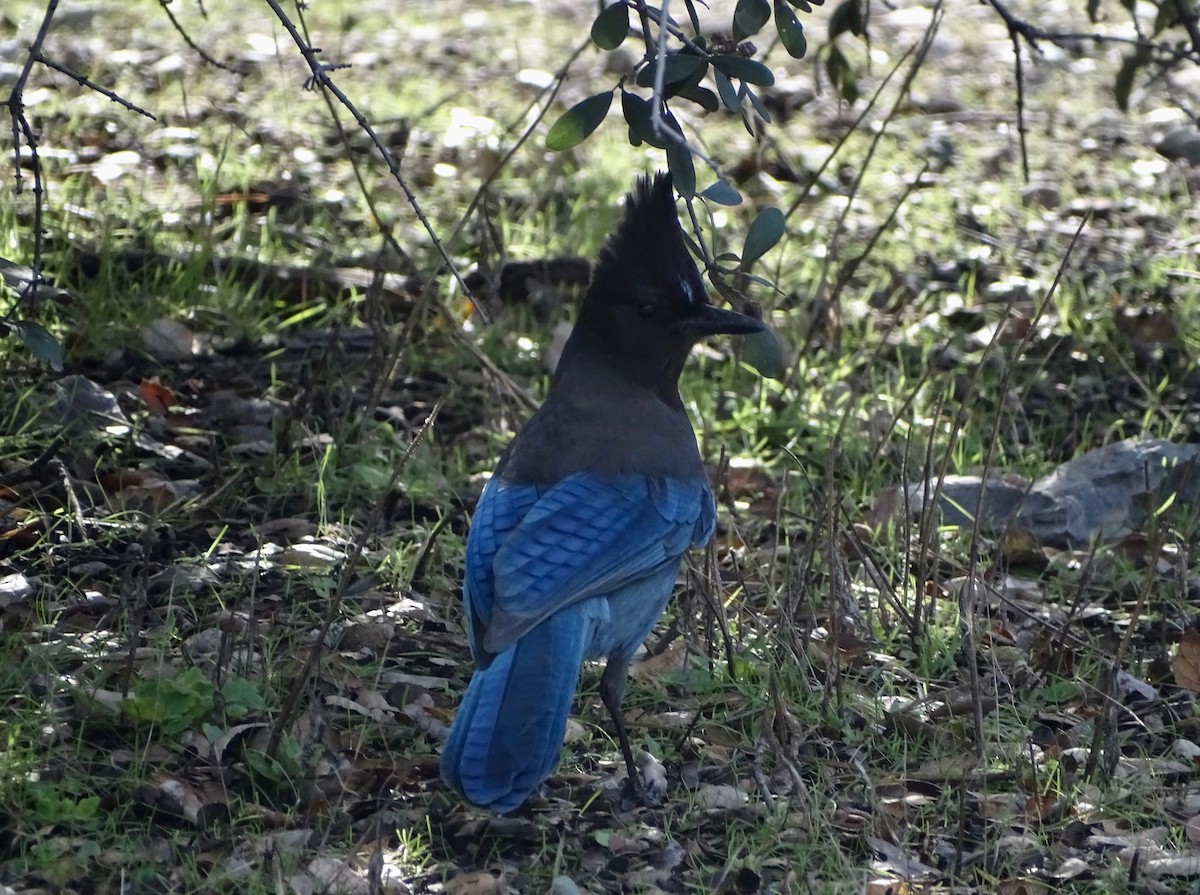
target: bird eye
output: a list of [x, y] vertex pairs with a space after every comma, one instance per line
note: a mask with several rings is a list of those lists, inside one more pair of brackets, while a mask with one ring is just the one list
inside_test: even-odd
[[655, 316], [656, 310], [655, 305], [651, 302], [646, 301], [639, 303], [636, 307], [636, 311], [639, 317], [645, 320], [651, 319]]

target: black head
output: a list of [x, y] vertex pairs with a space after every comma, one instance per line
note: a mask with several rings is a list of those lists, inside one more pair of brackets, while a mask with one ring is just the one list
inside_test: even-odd
[[710, 306], [702, 277], [686, 246], [678, 219], [671, 177], [665, 172], [640, 179], [627, 200], [624, 219], [603, 249], [583, 301], [574, 339], [609, 358], [640, 380], [669, 381], [673, 385], [693, 344], [704, 336], [721, 333], [746, 334], [763, 330], [763, 323], [750, 317]]

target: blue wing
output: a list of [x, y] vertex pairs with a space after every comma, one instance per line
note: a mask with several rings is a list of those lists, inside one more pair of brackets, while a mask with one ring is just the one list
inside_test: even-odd
[[468, 538], [464, 598], [470, 641], [477, 665], [442, 753], [442, 778], [473, 803], [505, 813], [520, 805], [556, 765], [581, 663], [586, 657], [630, 656], [664, 608], [685, 549], [708, 541], [714, 526], [714, 507], [706, 482], [622, 477], [610, 481], [578, 473], [552, 485], [520, 485], [493, 478], [483, 490]]
[[532, 485], [512, 485], [494, 477], [487, 482], [475, 510], [466, 545], [466, 565], [463, 586], [464, 609], [468, 623], [467, 632], [473, 657], [478, 661], [484, 659], [483, 640], [492, 618], [494, 601], [494, 578], [493, 563], [497, 552], [523, 518], [536, 503], [542, 489]]
[[610, 594], [645, 578], [674, 570], [690, 545], [703, 545], [710, 538], [716, 518], [706, 480], [653, 479], [635, 475], [604, 479], [578, 472], [549, 487], [490, 482], [472, 528], [472, 538], [482, 522], [490, 531], [481, 535], [474, 551], [469, 540], [466, 598], [476, 620], [472, 646], [490, 655], [504, 650], [541, 621], [565, 607], [590, 597]]

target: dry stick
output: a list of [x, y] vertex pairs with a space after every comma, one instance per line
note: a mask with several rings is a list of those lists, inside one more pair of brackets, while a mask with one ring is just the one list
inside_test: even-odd
[[[487, 189], [544, 117], [559, 89], [568, 68], [589, 45], [590, 40], [580, 46], [569, 58], [560, 71], [551, 88], [546, 88], [532, 102], [537, 102], [546, 91], [550, 89], [550, 98], [523, 135], [505, 156], [481, 186], [446, 243], [440, 242], [416, 202], [415, 197], [401, 176], [393, 155], [384, 148], [376, 132], [342, 92], [326, 77], [321, 82], [314, 76], [314, 82], [330, 87], [330, 91], [348, 110], [371, 139], [409, 200], [440, 254], [440, 262], [427, 281], [391, 353], [386, 369], [376, 375], [369, 403], [377, 404], [399, 354], [423, 308], [434, 299], [433, 292], [437, 276], [444, 270], [450, 270], [481, 318], [488, 322], [486, 309], [475, 301], [449, 255], [448, 245], [453, 245], [461, 234], [470, 215]], [[452, 331], [455, 339], [472, 354], [485, 370], [528, 409], [536, 408], [537, 403], [528, 392], [497, 367], [475, 342], [455, 327]], [[311, 47], [282, 12], [277, 11], [282, 21], [312, 68], [320, 50]], [[364, 197], [376, 220], [382, 220], [356, 166], [355, 174]], [[389, 232], [381, 230], [381, 234], [395, 250], [401, 250]], [[442, 301], [438, 300], [438, 308], [448, 320], [454, 317]], [[347, 136], [334, 115], [343, 142]], [[322, 71], [341, 67], [317, 65]], [[279, 9], [274, 0], [268, 0], [273, 9]]]
[[[974, 620], [976, 607], [977, 573], [982, 516], [983, 490], [976, 509], [970, 542], [970, 556], [966, 579], [960, 598], [960, 624], [964, 630], [967, 655], [966, 661], [972, 698], [975, 747], [979, 756], [984, 755], [982, 701], [978, 671]], [[992, 469], [1002, 416], [1003, 396], [1006, 392], [1016, 363], [1030, 345], [1037, 329], [1037, 324], [1051, 303], [1061, 282], [1068, 263], [1090, 217], [1085, 215], [1067, 247], [1052, 282], [1013, 353], [1013, 362], [1004, 368], [997, 389], [1000, 398], [989, 435], [983, 464], [982, 479], [985, 485]], [[1005, 327], [998, 326], [992, 340], [993, 345]], [[971, 388], [977, 380], [972, 378]]]
[[[890, 108], [870, 142], [865, 158], [859, 166], [855, 179], [849, 190], [841, 212], [836, 222], [828, 253], [831, 265], [837, 258], [840, 238], [844, 233], [846, 220], [864, 181], [868, 169], [890, 124], [898, 114], [900, 105], [908, 95], [916, 76], [922, 68], [943, 17], [940, 1], [933, 11], [930, 22], [915, 49], [915, 56], [901, 84]], [[832, 306], [838, 299], [847, 282], [846, 278], [840, 277], [835, 282], [828, 302]], [[854, 266], [861, 262], [861, 257], [854, 260]]]
[[[808, 487], [809, 492], [824, 497], [807, 473], [798, 457], [785, 446], [780, 449], [792, 460]], [[814, 536], [808, 539], [803, 556], [799, 564], [800, 568], [808, 570], [814, 567], [818, 538]], [[800, 596], [798, 587], [790, 592], [794, 594], [781, 614], [782, 618], [791, 619], [796, 617]], [[804, 661], [805, 644], [793, 641], [791, 645], [794, 657], [799, 662]], [[808, 600], [810, 625], [815, 628], [817, 619], [812, 609], [812, 602]], [[784, 629], [790, 635], [795, 635], [797, 626], [785, 624]], [[817, 527], [816, 516], [810, 520], [815, 533]]]
[[[887, 123], [895, 117], [901, 100], [907, 94], [916, 75], [922, 65], [940, 21], [940, 5], [931, 20], [920, 42], [909, 48], [884, 79], [865, 109], [848, 132], [834, 148], [821, 167], [821, 171], [829, 164], [836, 153], [861, 122], [867, 111], [874, 106], [884, 87], [910, 56], [917, 54], [901, 86], [897, 97], [872, 145], [870, 152], [861, 167], [853, 189], [834, 230], [833, 244], [836, 248], [837, 238], [844, 226], [846, 217], [854, 196], [865, 176], [865, 171], [884, 131]], [[894, 219], [900, 206], [914, 190], [924, 172], [924, 167], [906, 190], [883, 224], [878, 228], [871, 241], [872, 246], [877, 242], [886, 226]], [[834, 464], [835, 456], [832, 452], [834, 445], [839, 444], [849, 420], [850, 414], [843, 414], [831, 444], [830, 463]], [[822, 272], [822, 283], [817, 288], [818, 293], [822, 292], [835, 251], [831, 251]], [[785, 389], [795, 385], [795, 378], [798, 374], [798, 365], [794, 365], [788, 379], [784, 384]], [[803, 200], [803, 194], [790, 208], [784, 217], [792, 214]], [[866, 257], [864, 253], [848, 262], [855, 267]], [[844, 281], [839, 277], [836, 289], [844, 288]], [[832, 477], [835, 466], [831, 465], [826, 475]], [[875, 351], [881, 353], [886, 338]]]
[[131, 111], [157, 122], [156, 116], [144, 109], [125, 99], [116, 93], [101, 86], [71, 69], [46, 57], [40, 50], [30, 52], [33, 60], [61, 73], [73, 79], [79, 84], [103, 95], [115, 103]]
[[27, 286], [21, 293], [20, 298], [35, 296], [42, 279], [44, 241], [43, 228], [45, 190], [37, 138], [24, 113], [23, 94], [34, 65], [39, 63], [67, 75], [82, 85], [99, 93], [128, 109], [155, 120], [155, 116], [121, 97], [114, 92], [101, 87], [89, 79], [46, 57], [42, 49], [57, 8], [58, 0], [48, 0], [39, 30], [28, 50], [26, 61], [4, 105], [8, 107], [12, 123], [15, 180], [18, 193], [22, 187], [21, 158], [21, 142], [23, 137], [32, 165], [34, 208], [32, 275]]
[[[324, 620], [314, 638], [303, 665], [284, 701], [272, 729], [265, 752], [269, 757], [274, 755], [281, 741], [285, 727], [290, 723], [302, 692], [307, 685], [325, 647], [328, 635], [337, 617], [357, 564], [366, 548], [366, 542], [378, 528], [383, 512], [383, 501], [377, 501], [355, 540], [351, 551], [344, 561], [337, 587], [331, 596]], [[394, 488], [413, 453], [433, 426], [443, 403], [440, 398], [423, 424], [411, 440], [384, 487], [383, 493], [388, 493]]]
[[[938, 502], [931, 493], [931, 481], [935, 490], [940, 489], [942, 477], [935, 477], [932, 470], [937, 431], [936, 426], [931, 424], [925, 446], [921, 473], [922, 491], [922, 506], [919, 525], [917, 529], [916, 554], [910, 537], [905, 536], [905, 569], [910, 570], [915, 566], [938, 570], [940, 557], [940, 541], [932, 541], [934, 522], [939, 516]], [[932, 623], [937, 597], [932, 594], [925, 600], [925, 589], [919, 586], [914, 593], [913, 625], [910, 630], [909, 635], [914, 652], [920, 652], [922, 635]], [[941, 420], [948, 396], [944, 388], [938, 392], [929, 416], [931, 420]], [[903, 486], [904, 504], [904, 519], [912, 519], [912, 513], [907, 480]], [[953, 427], [947, 452], [952, 450], [958, 429]], [[931, 542], [935, 545], [930, 550], [925, 547]]]
[[[942, 485], [948, 472], [954, 446], [966, 420], [968, 403], [964, 398], [951, 425], [950, 436], [934, 484], [933, 492], [924, 494], [925, 506], [935, 505], [940, 502]], [[1048, 305], [1048, 300], [1055, 292], [1064, 272], [1064, 265], [1076, 245], [1089, 218], [1085, 216], [1069, 244], [1063, 263], [1059, 266], [1047, 296], [1034, 318], [1038, 320]], [[1003, 328], [998, 326], [981, 353], [979, 361], [967, 385], [967, 396], [973, 393], [980, 374], [999, 341]], [[929, 543], [932, 536], [932, 522], [935, 515], [930, 512], [920, 534], [920, 543]], [[1017, 355], [1027, 347], [1035, 328], [1031, 326], [1018, 345]], [[1005, 305], [1004, 318], [1010, 313], [1016, 301], [1015, 293]], [[977, 538], [979, 521], [977, 513], [975, 536]]]
[[265, 0], [294, 41], [312, 72], [311, 85], [330, 91], [354, 118], [356, 122], [372, 141], [433, 244], [441, 256], [443, 262], [467, 297], [471, 298], [471, 292], [425, 214], [419, 202], [401, 173], [395, 157], [385, 146], [375, 130], [345, 93], [335, 83], [330, 76], [330, 72], [349, 66], [332, 64], [328, 65], [319, 61], [318, 56], [321, 50], [310, 46], [301, 35], [294, 24], [280, 6], [277, 0]]
[[[668, 32], [665, 23], [669, 21], [669, 0], [661, 0], [661, 6], [655, 60], [655, 74], [653, 86], [653, 100], [651, 114], [651, 122], [653, 131], [661, 137], [666, 129], [661, 116], [661, 108], [664, 100], [663, 91], [665, 76], [666, 45]], [[645, 0], [639, 0], [639, 7], [644, 13], [645, 9]]]
[[[663, 0], [656, 50], [654, 55], [655, 69], [655, 78], [652, 90], [651, 119], [651, 126], [657, 136], [684, 149], [703, 162], [721, 179], [720, 167], [717, 161], [685, 138], [682, 134], [666, 126], [662, 116], [662, 110], [665, 106], [664, 88], [666, 55], [666, 38], [668, 33], [675, 33], [665, 24], [668, 20], [667, 11], [669, 0]], [[687, 46], [695, 46], [691, 41], [681, 38]], [[645, 8], [644, 0], [639, 0], [639, 7]], [[710, 54], [702, 51], [703, 58], [709, 58]], [[691, 200], [687, 199], [687, 205], [691, 213]], [[650, 40], [646, 36], [645, 41], [648, 49]], [[696, 226], [695, 218], [693, 213], [693, 225]], [[706, 265], [709, 260], [706, 252]]]
[[1017, 122], [1022, 165], [1023, 179], [1027, 185], [1030, 179], [1030, 173], [1027, 143], [1027, 129], [1025, 115], [1025, 85], [1023, 71], [1023, 60], [1019, 35], [1017, 31], [1010, 26], [1009, 35], [1013, 46], [1015, 74], [1017, 93]]
[[[1119, 668], [1123, 662], [1151, 589], [1156, 579], [1154, 569], [1165, 541], [1165, 536], [1159, 515], [1156, 510], [1148, 514], [1150, 531], [1147, 540], [1147, 555], [1153, 557], [1131, 614], [1126, 631], [1112, 660], [1115, 666]], [[1143, 472], [1145, 491], [1148, 495], [1153, 493], [1150, 484], [1148, 467], [1144, 465]]]
[[[883, 79], [862, 111], [829, 152], [809, 182], [785, 212], [785, 220], [791, 217], [806, 200], [813, 187], [819, 180], [821, 175], [860, 126], [882, 95], [882, 92], [916, 49], [918, 45], [913, 45], [901, 57]], [[821, 278], [814, 292], [818, 296], [823, 296], [833, 259], [827, 252], [822, 268]], [[782, 386], [784, 391], [798, 386], [796, 382], [800, 369], [798, 364], [793, 364]], [[838, 228], [844, 225], [844, 215], [835, 225], [835, 237]], [[811, 344], [812, 326], [806, 339], [806, 347]], [[781, 257], [778, 264], [782, 264]]]
[[10, 485], [22, 482], [37, 474], [54, 460], [58, 452], [65, 444], [66, 438], [64, 434], [60, 432], [54, 436], [50, 443], [33, 461], [22, 467], [0, 475], [0, 486]]
[[[866, 250], [847, 263], [856, 266], [864, 260], [869, 252], [898, 213], [899, 209], [915, 189], [926, 169], [926, 164], [909, 184], [905, 191], [891, 210], [888, 216], [874, 232]], [[851, 414], [843, 414], [830, 444], [829, 462], [827, 470], [827, 479], [833, 479], [837, 465], [837, 459], [842, 455], [835, 450], [841, 444]], [[885, 332], [873, 354], [878, 358], [886, 345], [888, 336], [897, 323], [894, 319]], [[829, 507], [826, 511], [826, 518], [832, 525], [834, 518], [832, 511], [832, 492], [828, 492]], [[850, 401], [862, 395], [860, 384], [856, 384], [852, 387]], [[793, 460], [800, 466], [798, 459], [791, 455]], [[795, 367], [791, 374], [795, 375]], [[830, 534], [832, 538], [832, 528]]]
[[241, 74], [236, 69], [220, 62], [210, 55], [193, 41], [176, 18], [170, 8], [171, 0], [159, 0], [160, 5], [176, 32], [190, 49], [198, 55], [201, 60], [222, 70], [235, 74]]
[[87, 518], [75, 490], [71, 474], [61, 459], [54, 457], [48, 461], [51, 468], [58, 474], [64, 488], [70, 517], [74, 522], [79, 531], [79, 537], [89, 542], [92, 536]]
[[[1140, 34], [1133, 38], [1099, 33], [1065, 32], [1052, 32], [1044, 30], [1016, 16], [999, 0], [985, 0], [998, 13], [1010, 31], [1015, 30], [1036, 50], [1038, 41], [1045, 41], [1063, 47], [1078, 43], [1084, 43], [1129, 45], [1158, 55], [1168, 62], [1177, 62], [1184, 60], [1200, 63], [1200, 46], [1184, 49], [1168, 44], [1155, 42]], [[1189, 34], [1194, 39], [1193, 31], [1196, 23], [1193, 15], [1191, 28], [1184, 22]], [[1133, 18], [1135, 28], [1138, 21]]]
[[[655, 78], [652, 90], [651, 125], [656, 136], [684, 149], [707, 165], [719, 179], [723, 179], [718, 162], [684, 137], [682, 133], [665, 126], [662, 116], [665, 100], [663, 94], [666, 58], [666, 38], [669, 33], [706, 60], [712, 56], [682, 34], [680, 30], [669, 25], [668, 6], [670, 0], [663, 0], [661, 12], [657, 14], [659, 28], [656, 49], [651, 53], [651, 18], [645, 0], [626, 0], [626, 5], [631, 5], [638, 14], [642, 25], [642, 38], [646, 51], [643, 57], [644, 62], [653, 59], [655, 66]], [[706, 271], [717, 269], [703, 236], [703, 232], [694, 209], [692, 197], [685, 197], [685, 203]]]
[[883, 91], [919, 45], [915, 44], [907, 49], [883, 78], [862, 110], [830, 150], [809, 181], [785, 212], [785, 218], [790, 218], [807, 199], [814, 186], [818, 183], [821, 176], [837, 156], [852, 135], [858, 131], [859, 127], [881, 97]]
[[[349, 99], [328, 77], [328, 72], [334, 69], [317, 61], [318, 49], [311, 47], [275, 1], [267, 1], [300, 50], [313, 73], [312, 83], [327, 88], [349, 112], [374, 143], [441, 256], [443, 268], [449, 269], [469, 299], [471, 294], [444, 245], [440, 241], [400, 172], [394, 157], [385, 147], [375, 131]], [[363, 551], [366, 539], [376, 530], [382, 512], [381, 505], [377, 505], [356, 541], [351, 555], [348, 559], [322, 627], [311, 648], [301, 673], [284, 702], [268, 743], [268, 753], [272, 755], [278, 747], [285, 726], [293, 715], [301, 693], [317, 663], [347, 587], [354, 564]], [[490, 372], [509, 385], [513, 393], [524, 398], [525, 403], [532, 406], [536, 403], [492, 363], [473, 341], [463, 338], [463, 342]], [[442, 404], [439, 400], [423, 427], [418, 432], [389, 480], [385, 490], [392, 488], [411, 453], [432, 424]], [[506, 161], [532, 132], [535, 122], [508, 155]], [[363, 180], [359, 176], [359, 184], [370, 205], [371, 200]], [[465, 214], [453, 236], [458, 237], [468, 218]], [[422, 295], [431, 294], [432, 286], [428, 282]], [[377, 390], [386, 379], [380, 376], [376, 384]], [[555, 94], [561, 83], [561, 76], [555, 83]], [[571, 62], [583, 51], [582, 47], [571, 58]], [[482, 188], [472, 204], [482, 195]], [[544, 108], [537, 121], [546, 113]], [[339, 131], [346, 137], [339, 124]]]
[[1200, 25], [1198, 21], [1200, 17], [1195, 10], [1190, 8], [1186, 0], [1174, 0], [1174, 5], [1179, 21], [1187, 32], [1192, 42], [1193, 51], [1200, 55]]
[[15, 179], [17, 193], [22, 189], [21, 158], [21, 138], [24, 137], [32, 164], [34, 212], [32, 274], [27, 289], [22, 291], [21, 298], [35, 296], [41, 279], [43, 243], [42, 231], [44, 188], [37, 139], [24, 113], [23, 94], [30, 73], [47, 35], [57, 7], [58, 0], [48, 0], [42, 22], [34, 41], [30, 46], [26, 61], [5, 103], [8, 108], [12, 122]]
[[[831, 292], [835, 299], [839, 296], [861, 264], [866, 260], [883, 235], [894, 221], [896, 216], [909, 197], [919, 186], [922, 178], [930, 167], [930, 162], [926, 160], [916, 175], [908, 184], [897, 202], [893, 204], [888, 216], [874, 231], [861, 252], [846, 261], [839, 272]], [[869, 158], [862, 168], [865, 170]]]

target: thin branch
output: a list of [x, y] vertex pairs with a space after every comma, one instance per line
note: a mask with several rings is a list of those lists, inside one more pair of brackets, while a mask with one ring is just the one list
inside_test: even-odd
[[97, 84], [85, 76], [47, 57], [40, 51], [30, 52], [34, 60], [75, 80], [78, 84], [103, 95], [113, 102], [131, 111], [144, 116], [157, 122], [156, 116], [144, 109], [125, 99], [116, 93]]
[[438, 236], [400, 170], [394, 155], [385, 145], [373, 127], [344, 92], [336, 84], [330, 76], [331, 72], [349, 66], [323, 63], [318, 58], [321, 50], [308, 44], [279, 4], [278, 0], [267, 0], [268, 4], [297, 46], [312, 72], [311, 85], [331, 92], [354, 118], [356, 122], [372, 141], [423, 227], [465, 296], [474, 303], [470, 288], [466, 284], [456, 265]]
[[159, 0], [161, 6], [176, 32], [188, 47], [203, 61], [225, 71], [235, 74], [241, 74], [236, 69], [217, 60], [210, 55], [191, 39], [173, 13], [170, 8], [171, 0]]
[[37, 139], [24, 113], [23, 94], [30, 74], [46, 38], [58, 4], [58, 0], [48, 0], [44, 16], [34, 41], [30, 46], [26, 61], [5, 103], [8, 108], [12, 123], [15, 180], [17, 193], [22, 189], [21, 158], [21, 141], [22, 135], [28, 148], [32, 166], [34, 212], [32, 274], [27, 289], [22, 292], [21, 298], [35, 296], [41, 279], [43, 242], [42, 226], [44, 189], [40, 157], [37, 151]]
[[[287, 728], [294, 716], [301, 694], [308, 684], [327, 645], [330, 633], [350, 584], [357, 571], [368, 541], [378, 529], [382, 520], [385, 501], [376, 501], [342, 565], [336, 589], [329, 599], [325, 617], [312, 642], [302, 666], [286, 696], [270, 732], [265, 751], [268, 756], [274, 755]], [[382, 493], [387, 494], [395, 488], [415, 451], [432, 429], [442, 406], [442, 399], [439, 399], [410, 441], [404, 453], [395, 465]]]
[[1014, 69], [1017, 93], [1016, 105], [1017, 117], [1017, 124], [1022, 164], [1023, 180], [1028, 184], [1030, 180], [1030, 173], [1027, 142], [1027, 129], [1025, 115], [1025, 87], [1020, 37], [1017, 31], [1010, 28], [1009, 33], [1013, 48], [1014, 56]]
[[[1016, 32], [1034, 49], [1039, 51], [1038, 42], [1043, 41], [1064, 47], [1080, 42], [1124, 44], [1158, 55], [1171, 62], [1187, 60], [1200, 64], [1200, 46], [1184, 49], [1168, 44], [1155, 42], [1140, 34], [1136, 37], [1127, 37], [1103, 34], [1099, 32], [1086, 33], [1078, 32], [1054, 32], [1046, 31], [1014, 15], [1001, 0], [985, 0], [1000, 16], [1010, 32]], [[1194, 28], [1197, 32], [1196, 37], [1200, 37], [1200, 28], [1193, 13], [1190, 28], [1186, 17], [1181, 20], [1191, 37]]]
[[664, 124], [661, 112], [664, 103], [663, 90], [665, 78], [665, 70], [666, 48], [668, 30], [665, 23], [669, 21], [669, 0], [661, 0], [662, 4], [660, 17], [655, 59], [655, 74], [653, 86], [653, 100], [651, 118], [651, 124], [655, 134], [662, 137], [667, 129]]
[[1199, 17], [1195, 9], [1190, 8], [1186, 0], [1174, 0], [1174, 4], [1179, 21], [1191, 39], [1193, 52], [1200, 54], [1200, 25], [1198, 21]]

